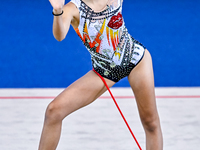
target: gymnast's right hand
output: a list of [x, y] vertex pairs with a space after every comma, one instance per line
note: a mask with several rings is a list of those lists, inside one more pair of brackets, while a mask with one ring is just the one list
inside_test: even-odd
[[62, 12], [64, 4], [65, 4], [65, 0], [49, 0], [49, 1], [51, 4], [53, 8], [53, 12], [56, 14], [60, 14]]

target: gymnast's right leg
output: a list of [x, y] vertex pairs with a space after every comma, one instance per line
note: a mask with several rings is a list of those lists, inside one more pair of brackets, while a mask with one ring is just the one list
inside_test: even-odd
[[[76, 81], [67, 88], [52, 101], [48, 106], [46, 110], [44, 124], [42, 133], [39, 146], [39, 150], [55, 150], [58, 144], [60, 137], [61, 131], [62, 121], [66, 116], [75, 111], [91, 103], [107, 90], [104, 84], [97, 74], [92, 71], [89, 71], [88, 73], [78, 80]], [[109, 87], [113, 86], [115, 82], [105, 79]]]

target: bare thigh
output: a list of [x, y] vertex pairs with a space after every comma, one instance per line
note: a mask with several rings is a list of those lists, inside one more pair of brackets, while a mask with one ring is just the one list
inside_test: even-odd
[[138, 65], [133, 69], [128, 78], [129, 80], [129, 82], [134, 93], [137, 103], [140, 116], [141, 119], [143, 123], [147, 123], [152, 121], [153, 120], [158, 120], [158, 116], [157, 111], [155, 98], [154, 83], [154, 77], [153, 73], [152, 60], [150, 55], [148, 51], [146, 49], [144, 57]]
[[[74, 111], [91, 103], [96, 99], [102, 94], [106, 91], [106, 86], [105, 88], [104, 84], [98, 75], [92, 71], [89, 71], [88, 73], [76, 81], [68, 87], [61, 93], [50, 103], [49, 107], [52, 107], [54, 111], [55, 110], [57, 110], [56, 112], [58, 113], [59, 111], [59, 115], [62, 119], [66, 116]], [[113, 86], [115, 82], [105, 79], [109, 87]]]

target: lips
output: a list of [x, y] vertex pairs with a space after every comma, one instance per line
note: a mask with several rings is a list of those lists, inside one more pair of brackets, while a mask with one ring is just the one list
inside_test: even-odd
[[108, 24], [108, 28], [109, 27], [113, 29], [117, 29], [121, 27], [123, 23], [122, 14], [120, 12], [116, 15], [111, 17], [111, 19]]

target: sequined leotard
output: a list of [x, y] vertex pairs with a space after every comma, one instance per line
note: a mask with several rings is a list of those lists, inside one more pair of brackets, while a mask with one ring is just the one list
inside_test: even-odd
[[122, 14], [122, 4], [121, 0], [108, 0], [107, 7], [103, 11], [99, 12], [95, 12], [85, 3], [81, 0], [71, 0], [72, 4], [73, 2], [79, 10], [80, 18], [79, 26], [75, 30], [78, 35], [81, 39], [91, 55], [92, 65], [93, 65], [93, 69], [97, 72], [102, 76], [115, 82], [117, 82], [121, 79], [129, 75], [132, 69], [139, 63], [142, 58], [144, 54], [145, 48], [142, 44], [135, 40], [128, 32], [123, 19]]

